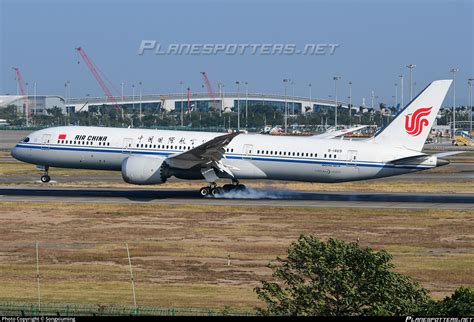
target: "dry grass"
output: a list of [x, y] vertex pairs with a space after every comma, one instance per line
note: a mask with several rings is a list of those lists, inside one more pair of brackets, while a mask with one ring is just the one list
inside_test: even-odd
[[[471, 179], [459, 179], [448, 184], [439, 185], [430, 180], [413, 180], [409, 178], [385, 180], [384, 179], [331, 184], [284, 181], [245, 181], [246, 185], [252, 188], [259, 189], [279, 189], [301, 191], [336, 191], [377, 192], [407, 192], [428, 193], [432, 192], [441, 193], [474, 193], [474, 186]], [[50, 172], [54, 180], [46, 185], [39, 182], [39, 173], [30, 165], [24, 165], [20, 166], [12, 164], [11, 166], [5, 168], [3, 163], [0, 171], [0, 175], [9, 175], [29, 173], [37, 176], [34, 179], [20, 182], [14, 180], [3, 183], [4, 186], [15, 186], [19, 185], [27, 187], [36, 187], [40, 186], [62, 188], [111, 188], [134, 189], [143, 189], [143, 186], [131, 185], [122, 181], [120, 172], [107, 171], [54, 169]], [[172, 181], [162, 185], [147, 186], [148, 188], [157, 189], [199, 189], [204, 183], [200, 180], [194, 181], [172, 180]], [[93, 176], [104, 176], [108, 176], [108, 180], [93, 180]], [[68, 178], [73, 175], [75, 178]]]
[[[277, 256], [284, 256], [288, 245], [302, 233], [348, 240], [360, 239], [360, 243], [377, 249], [385, 248], [393, 254], [397, 270], [414, 277], [438, 297], [445, 296], [461, 285], [474, 286], [473, 266], [474, 228], [473, 211], [435, 210], [390, 210], [289, 208], [262, 208], [221, 206], [165, 205], [61, 204], [22, 203], [0, 202], [0, 289], [0, 300], [34, 301], [36, 297], [35, 260], [34, 240], [39, 240], [43, 298], [45, 302], [110, 303], [131, 304], [131, 297], [125, 243], [129, 243], [136, 280], [138, 302], [142, 305], [185, 307], [221, 307], [225, 305], [248, 308], [260, 304], [253, 291], [259, 280], [268, 278], [271, 272], [265, 265]], [[227, 255], [231, 257], [231, 265], [227, 266]]]

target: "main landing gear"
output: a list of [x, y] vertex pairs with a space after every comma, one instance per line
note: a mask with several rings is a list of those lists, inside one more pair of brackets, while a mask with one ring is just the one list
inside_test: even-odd
[[234, 180], [233, 179], [232, 184], [227, 184], [222, 187], [218, 187], [216, 183], [215, 182], [211, 183], [210, 184], [209, 186], [200, 188], [200, 193], [203, 198], [204, 197], [210, 196], [215, 197], [222, 194], [234, 191], [244, 191], [246, 190], [246, 186], [242, 184], [240, 184], [238, 180]]
[[47, 166], [38, 166], [37, 168], [42, 171], [43, 171], [43, 174], [40, 179], [42, 183], [46, 183], [50, 182], [51, 178], [48, 174], [49, 167]]

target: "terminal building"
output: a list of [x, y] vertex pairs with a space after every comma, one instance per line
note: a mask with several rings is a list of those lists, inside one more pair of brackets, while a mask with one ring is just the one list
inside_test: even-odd
[[33, 114], [33, 115], [38, 114], [38, 115], [47, 114], [46, 110], [54, 107], [58, 107], [66, 113], [65, 105], [65, 101], [63, 97], [54, 95], [34, 95], [30, 96], [16, 95], [2, 95], [0, 98], [0, 109], [5, 108], [12, 105], [16, 107], [17, 113], [22, 114], [26, 114], [26, 110], [28, 110], [30, 115]]
[[[132, 96], [114, 97], [115, 102], [126, 110], [130, 111], [141, 107], [142, 111], [163, 109], [167, 111], [178, 110], [189, 110], [206, 112], [212, 109], [227, 112], [235, 110], [240, 106], [241, 112], [245, 107], [256, 106], [272, 106], [278, 108], [284, 109], [286, 103], [288, 107], [288, 113], [293, 114], [312, 112], [318, 112], [324, 108], [334, 108], [336, 103], [332, 100], [316, 99], [312, 99], [305, 97], [287, 96], [272, 94], [246, 93], [228, 93], [222, 94], [217, 97], [211, 97], [206, 93], [191, 93], [188, 100], [187, 94], [175, 94], [154, 94], [138, 96]], [[91, 107], [99, 107], [103, 105], [112, 105], [115, 103], [106, 97], [86, 97], [82, 98], [72, 98], [68, 100], [67, 106], [76, 112], [87, 110]], [[347, 108], [347, 103], [342, 102], [338, 102], [343, 108]]]
[[[211, 97], [206, 93], [191, 93], [188, 100], [187, 94], [170, 94], [153, 94], [138, 96], [116, 96], [111, 99], [104, 97], [87, 97], [65, 99], [61, 96], [49, 95], [24, 96], [20, 95], [8, 95], [0, 96], [0, 109], [15, 104], [18, 113], [24, 114], [27, 108], [31, 114], [47, 114], [47, 110], [58, 106], [64, 113], [86, 111], [92, 108], [97, 108], [106, 105], [112, 106], [116, 103], [128, 112], [140, 109], [146, 111], [163, 109], [167, 111], [178, 110], [188, 111], [187, 110], [206, 112], [219, 109], [223, 112], [237, 111], [239, 105], [242, 112], [246, 107], [259, 106], [271, 106], [283, 110], [286, 103], [289, 114], [294, 114], [318, 112], [324, 109], [334, 108], [337, 103], [333, 100], [271, 94], [247, 93], [228, 93], [222, 94], [217, 97]], [[338, 105], [347, 108], [347, 103], [338, 101]]]

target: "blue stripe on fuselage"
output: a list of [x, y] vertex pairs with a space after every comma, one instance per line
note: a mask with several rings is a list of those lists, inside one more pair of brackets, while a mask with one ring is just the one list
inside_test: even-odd
[[[127, 149], [110, 147], [111, 148], [103, 148], [99, 147], [95, 148], [88, 148], [80, 146], [65, 146], [53, 144], [46, 146], [41, 144], [29, 143], [18, 143], [15, 148], [27, 148], [47, 150], [77, 151], [86, 152], [117, 153], [124, 153], [148, 155], [158, 155], [167, 157], [179, 153], [185, 152], [189, 150], [167, 150], [162, 152], [156, 151], [145, 151], [134, 148]], [[262, 161], [310, 164], [343, 165], [349, 164], [346, 160], [340, 161], [336, 160], [330, 161], [319, 159], [297, 159], [285, 157], [263, 157], [256, 155], [249, 156], [240, 154], [225, 154], [225, 159], [228, 159]], [[418, 165], [398, 165], [383, 163], [378, 163], [370, 161], [358, 161], [355, 163], [349, 163], [354, 166], [385, 168], [421, 169], [426, 169], [433, 168], [430, 166]]]

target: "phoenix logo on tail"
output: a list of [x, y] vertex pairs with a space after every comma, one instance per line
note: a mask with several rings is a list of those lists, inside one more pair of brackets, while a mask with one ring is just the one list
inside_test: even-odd
[[421, 108], [417, 110], [413, 113], [405, 116], [405, 129], [407, 133], [413, 136], [417, 136], [422, 132], [423, 128], [429, 124], [427, 117], [431, 112], [432, 107], [428, 107], [426, 108]]

